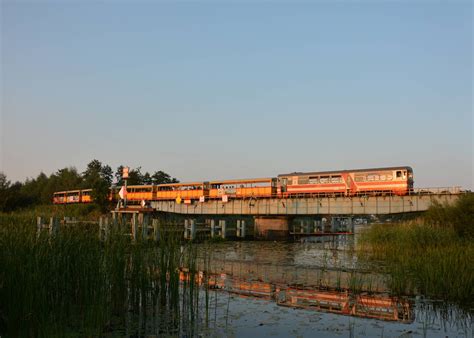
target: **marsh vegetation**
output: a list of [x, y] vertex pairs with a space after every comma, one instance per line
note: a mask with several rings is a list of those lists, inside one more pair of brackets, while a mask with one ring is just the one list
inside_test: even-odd
[[66, 227], [52, 237], [45, 230], [38, 235], [33, 219], [26, 217], [1, 216], [0, 223], [0, 335], [7, 337], [103, 336], [122, 330], [124, 335], [138, 335], [151, 320], [159, 332], [177, 335], [186, 335], [193, 330], [199, 314], [200, 288], [192, 281], [180, 283], [179, 268], [184, 267], [191, 272], [195, 271], [195, 254], [193, 246], [182, 244], [180, 238], [174, 235], [163, 236], [159, 242], [140, 241], [133, 243], [127, 234], [118, 230], [112, 231], [106, 242], [98, 239], [96, 226], [85, 225]]
[[396, 294], [420, 294], [432, 299], [439, 299], [471, 308], [474, 297], [474, 266], [471, 261], [474, 256], [474, 245], [472, 241], [474, 230], [474, 195], [470, 194], [464, 196], [453, 206], [434, 205], [422, 218], [401, 223], [374, 225], [362, 233], [360, 240], [359, 255], [363, 260], [376, 262], [388, 276], [390, 289]]

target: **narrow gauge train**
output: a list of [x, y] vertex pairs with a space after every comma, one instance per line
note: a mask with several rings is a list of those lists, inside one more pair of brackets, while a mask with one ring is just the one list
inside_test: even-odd
[[[275, 178], [247, 179], [164, 184], [158, 185], [139, 185], [127, 187], [127, 201], [172, 200], [182, 200], [186, 203], [190, 203], [195, 200], [234, 198], [249, 198], [288, 197], [307, 194], [323, 196], [345, 196], [390, 194], [399, 195], [405, 195], [413, 190], [413, 171], [410, 167], [405, 166], [401, 167], [393, 167], [351, 170], [315, 172], [296, 172], [288, 174], [282, 174]], [[91, 189], [56, 192], [52, 200], [56, 204], [79, 203], [91, 203]], [[116, 200], [116, 193], [111, 189], [110, 200]]]
[[82, 190], [75, 190], [56, 192], [53, 195], [53, 204], [60, 204], [81, 203], [89, 203], [93, 201], [91, 195], [92, 189], [84, 189]]

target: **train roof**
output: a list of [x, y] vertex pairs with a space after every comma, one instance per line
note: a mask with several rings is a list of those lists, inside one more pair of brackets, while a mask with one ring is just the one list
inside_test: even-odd
[[158, 184], [152, 185], [154, 184], [142, 185], [128, 185], [127, 188], [150, 188], [154, 186], [157, 187], [180, 186], [196, 186], [203, 185], [204, 182], [181, 182], [179, 183], [174, 183]]
[[409, 171], [413, 171], [411, 167], [409, 166], [399, 166], [397, 167], [380, 167], [376, 168], [356, 169], [334, 170], [330, 171], [310, 172], [296, 172], [284, 174], [279, 174], [278, 177], [288, 176], [309, 175], [319, 175], [324, 174], [341, 173], [356, 172], [360, 172], [377, 171], [390, 170], [405, 169]]
[[82, 190], [78, 189], [80, 190], [73, 190], [63, 191], [55, 192], [52, 194], [58, 194], [73, 193], [78, 193]]
[[261, 183], [268, 182], [272, 180], [272, 178], [268, 177], [266, 178], [260, 178], [246, 179], [242, 179], [222, 180], [215, 180], [208, 182], [211, 184], [230, 184], [249, 183]]

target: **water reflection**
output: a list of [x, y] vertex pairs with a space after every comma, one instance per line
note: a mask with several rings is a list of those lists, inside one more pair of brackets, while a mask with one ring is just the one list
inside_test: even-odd
[[322, 237], [305, 238], [300, 242], [248, 242], [250, 241], [216, 243], [210, 247], [212, 258], [223, 260], [236, 261], [250, 261], [256, 263], [265, 263], [281, 265], [289, 265], [305, 267], [353, 268], [356, 266], [357, 258], [354, 254], [354, 241], [353, 236], [320, 236]]
[[[326, 289], [319, 287], [291, 286], [286, 284], [278, 284], [254, 280], [248, 280], [225, 274], [207, 275], [200, 271], [198, 281], [213, 289], [222, 290], [245, 297], [253, 297], [274, 300], [278, 305], [283, 306], [310, 310], [314, 310], [337, 314], [391, 321], [412, 322], [414, 318], [411, 302], [406, 298], [392, 297], [386, 294], [369, 294], [365, 293], [357, 294], [348, 289]], [[189, 278], [187, 273], [182, 272], [182, 280]]]
[[[300, 309], [309, 313], [323, 313], [332, 316], [375, 320], [374, 327], [383, 328], [381, 332], [374, 336], [388, 336], [383, 329], [389, 323], [399, 323], [393, 329], [398, 332], [395, 336], [402, 336], [408, 332], [410, 336], [472, 336], [472, 309], [464, 309], [452, 304], [441, 304], [410, 295], [402, 297], [392, 297], [386, 282], [387, 276], [372, 271], [381, 271], [375, 266], [363, 265], [358, 261], [354, 251], [354, 236], [338, 238], [321, 238], [299, 242], [229, 242], [214, 244], [210, 246], [201, 244], [201, 252], [212, 258], [205, 264], [200, 265], [207, 273], [209, 286], [216, 290], [227, 292], [239, 298], [256, 299], [265, 299], [283, 308]], [[387, 323], [380, 326], [379, 322]]]

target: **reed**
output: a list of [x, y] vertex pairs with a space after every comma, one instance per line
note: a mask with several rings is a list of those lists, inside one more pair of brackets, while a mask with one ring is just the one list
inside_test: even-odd
[[196, 272], [195, 248], [191, 245], [183, 243], [177, 235], [163, 235], [158, 243], [144, 240], [133, 241], [119, 227], [112, 229], [106, 241], [99, 240], [97, 226], [81, 224], [62, 228], [58, 234], [51, 236], [45, 231], [38, 236], [33, 218], [28, 215], [1, 215], [0, 223], [0, 337], [112, 336], [124, 331], [129, 335], [142, 336], [153, 322], [157, 334], [186, 335], [198, 324], [201, 288], [192, 280], [185, 284], [180, 283], [179, 272], [181, 267]]
[[472, 258], [474, 254], [474, 244], [459, 235], [458, 231], [453, 227], [441, 227], [418, 220], [399, 224], [382, 224], [373, 226], [362, 234], [359, 246], [358, 254], [361, 259], [369, 261], [377, 261], [389, 277], [389, 285], [392, 291], [397, 294], [409, 293], [414, 294], [421, 294], [433, 299], [441, 299], [462, 304], [472, 303], [474, 296], [474, 268], [472, 264]]

